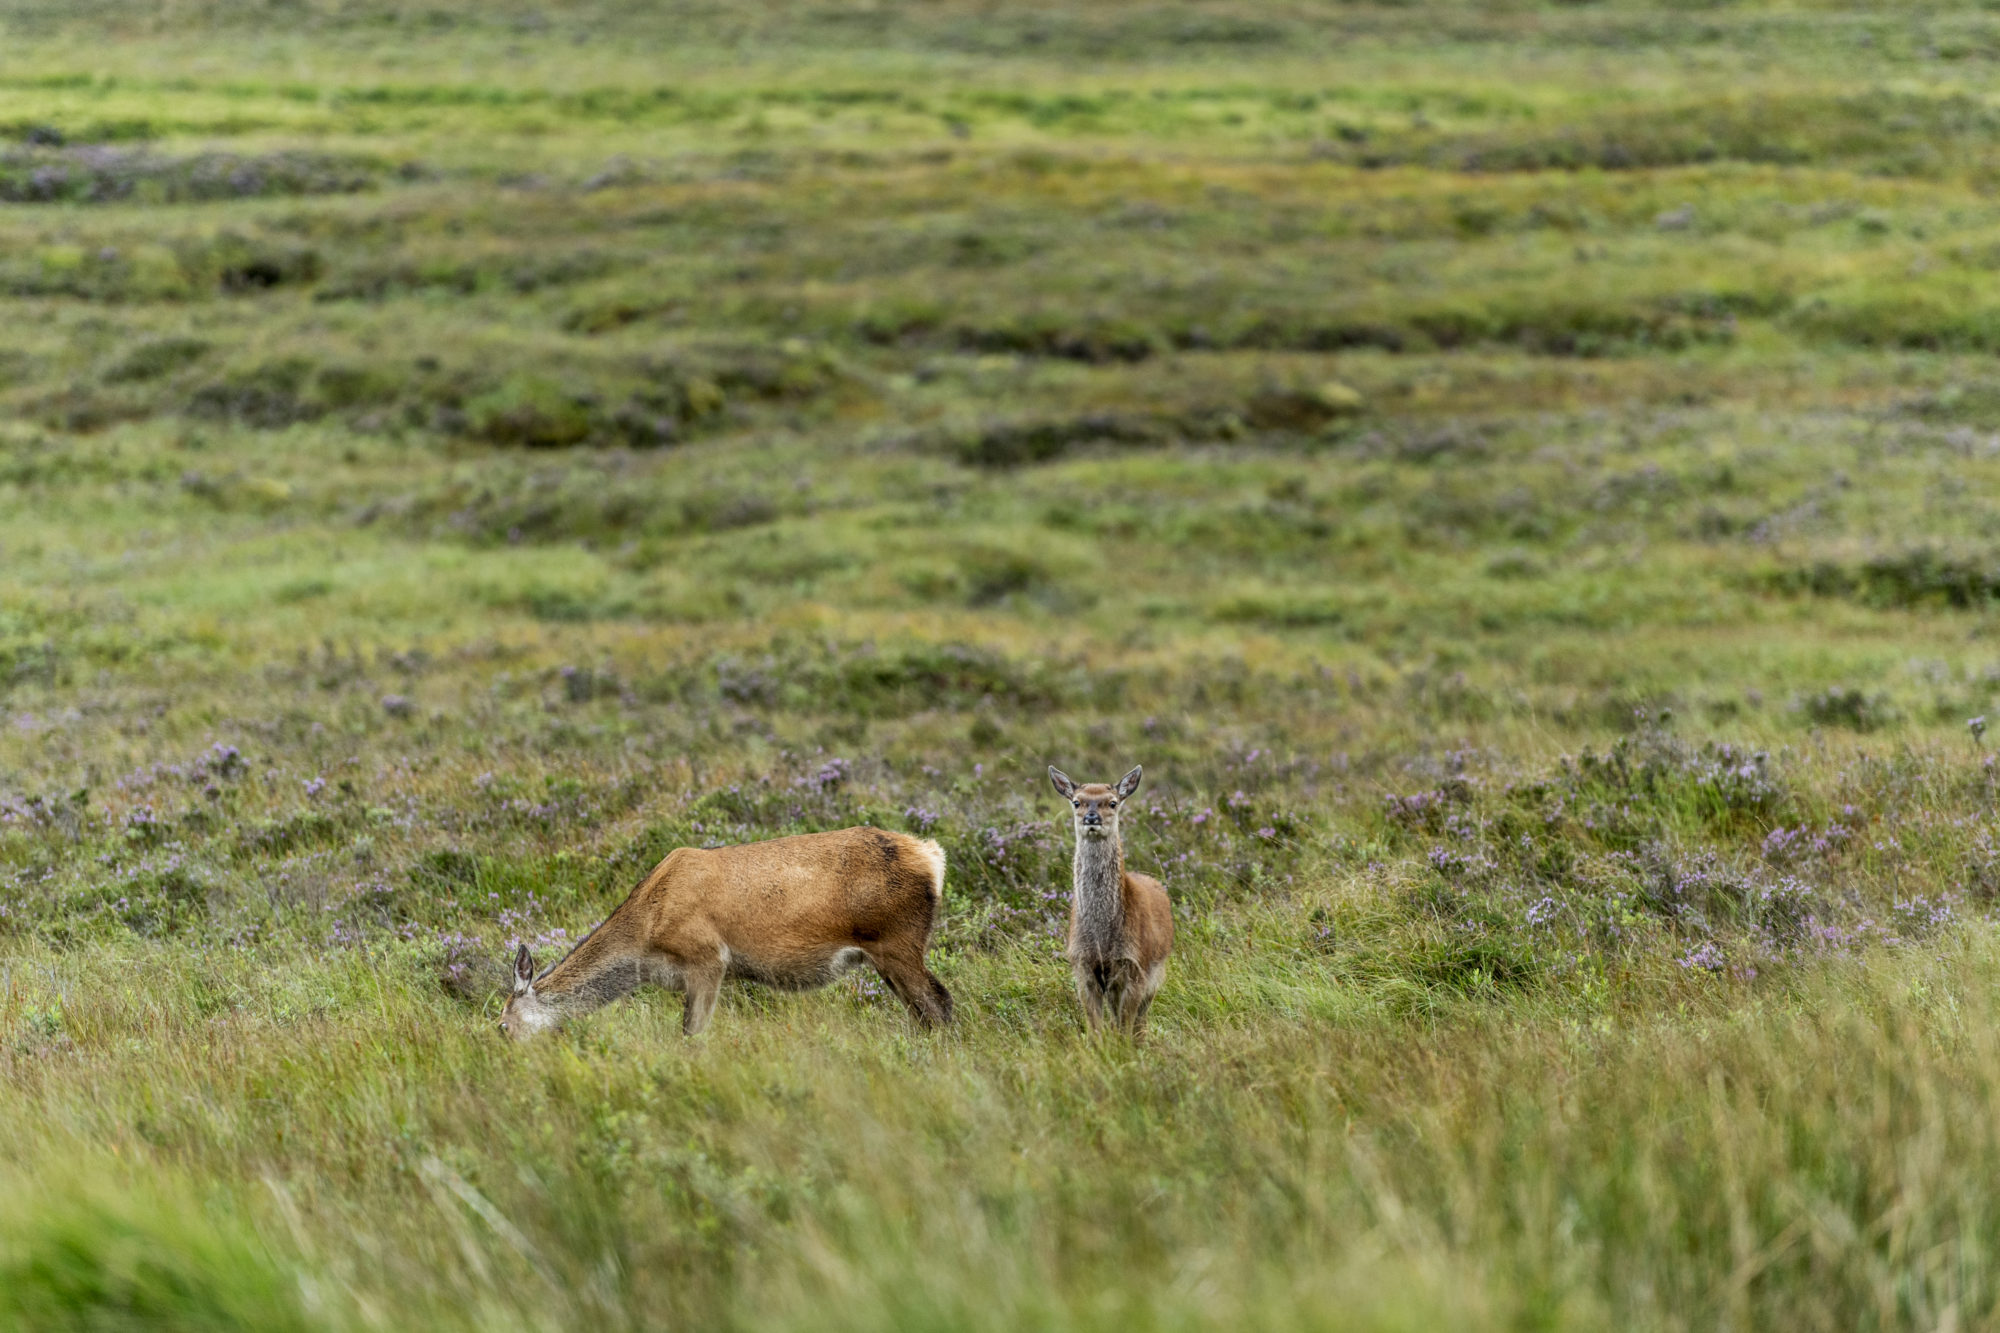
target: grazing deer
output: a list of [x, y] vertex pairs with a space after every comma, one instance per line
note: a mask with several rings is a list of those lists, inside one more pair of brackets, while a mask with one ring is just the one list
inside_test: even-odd
[[925, 955], [939, 918], [946, 858], [938, 843], [867, 826], [712, 849], [678, 848], [660, 862], [617, 909], [557, 963], [539, 976], [525, 944], [516, 955], [514, 991], [499, 1022], [504, 1034], [522, 1040], [617, 999], [648, 982], [684, 993], [683, 1031], [692, 1037], [708, 1026], [725, 977], [738, 977], [789, 990], [817, 989], [864, 960], [872, 965], [922, 1024], [935, 1028], [951, 1021], [950, 991], [925, 967]]
[[1117, 811], [1138, 789], [1143, 770], [1136, 766], [1115, 785], [1078, 784], [1053, 766], [1048, 773], [1056, 791], [1073, 805], [1076, 840], [1070, 929], [1067, 953], [1090, 1030], [1100, 1029], [1107, 1007], [1119, 1027], [1135, 1038], [1142, 1036], [1148, 1010], [1163, 981], [1173, 935], [1170, 899], [1157, 879], [1125, 870]]

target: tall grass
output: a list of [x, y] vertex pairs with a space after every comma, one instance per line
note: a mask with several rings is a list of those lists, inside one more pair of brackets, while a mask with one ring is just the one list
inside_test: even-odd
[[322, 1010], [292, 1023], [238, 1011], [231, 1040], [185, 1019], [201, 988], [269, 978], [263, 968], [189, 965], [149, 950], [52, 972], [80, 996], [116, 968], [151, 978], [65, 1016], [75, 1049], [15, 1070], [7, 1133], [31, 1182], [7, 1221], [8, 1314], [26, 1326], [102, 1326], [103, 1319], [370, 1324], [591, 1321], [924, 1327], [1405, 1323], [1931, 1325], [1992, 1303], [1993, 958], [1984, 943], [1806, 970], [1760, 988], [1629, 975], [1564, 998], [1458, 1006], [1417, 1025], [1365, 1005], [1315, 1020], [1326, 982], [1251, 945], [1206, 944], [1177, 979], [1175, 1010], [1145, 1051], [1089, 1045], [1060, 1014], [1058, 967], [1020, 957], [959, 969], [969, 1020], [941, 1043], [896, 1032], [891, 1014], [838, 997], [730, 1004], [711, 1044], [684, 1047], [657, 1005], [612, 1012], [584, 1038], [515, 1054], [445, 1016], [422, 995], [383, 993], [368, 969], [302, 960], [281, 986]]

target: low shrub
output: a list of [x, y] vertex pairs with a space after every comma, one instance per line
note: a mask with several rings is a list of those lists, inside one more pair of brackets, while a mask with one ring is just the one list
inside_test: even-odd
[[813, 709], [866, 718], [903, 716], [929, 710], [965, 711], [987, 700], [1014, 707], [1051, 704], [1062, 698], [1088, 702], [1115, 688], [1115, 678], [1070, 664], [1018, 661], [976, 646], [961, 644], [909, 644], [886, 650], [866, 643], [812, 648], [794, 644], [756, 659], [722, 657], [708, 667], [717, 694], [735, 703], [766, 708]]
[[2000, 598], [2000, 562], [1921, 545], [1904, 551], [1876, 555], [1855, 563], [1826, 560], [1771, 572], [1762, 577], [1764, 586], [1782, 593], [1846, 598], [1882, 608], [1944, 607], [1965, 610], [1988, 606]]
[[0, 154], [0, 203], [111, 203], [115, 202], [186, 203], [262, 197], [352, 193], [375, 188], [390, 171], [386, 164], [372, 159], [295, 150], [253, 155], [212, 152], [183, 156], [160, 155], [146, 149], [94, 145], [73, 147], [23, 148]]
[[1527, 119], [1502, 129], [1458, 133], [1422, 130], [1378, 131], [1321, 145], [1320, 154], [1369, 167], [1419, 164], [1467, 172], [1626, 171], [1731, 161], [1788, 166], [1832, 162], [1869, 174], [1933, 176], [1954, 168], [1988, 174], [2000, 163], [1992, 149], [1995, 112], [1970, 95], [1893, 92], [1880, 88], [1850, 93], [1788, 92], [1719, 95], [1670, 106], [1597, 114], [1590, 122], [1546, 126]]
[[104, 379], [109, 383], [145, 382], [169, 376], [194, 364], [207, 356], [213, 345], [202, 338], [170, 337], [142, 342], [129, 350], [105, 372]]

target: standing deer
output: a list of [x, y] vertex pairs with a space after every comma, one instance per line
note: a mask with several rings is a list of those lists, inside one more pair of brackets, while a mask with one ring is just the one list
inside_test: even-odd
[[1142, 1037], [1148, 1010], [1163, 981], [1173, 935], [1170, 899], [1157, 879], [1125, 870], [1118, 824], [1118, 807], [1138, 790], [1143, 770], [1136, 766], [1113, 786], [1077, 783], [1051, 765], [1048, 773], [1056, 791], [1073, 805], [1076, 837], [1071, 918], [1067, 953], [1089, 1029], [1099, 1031], [1108, 1006], [1117, 1025], [1134, 1038]]
[[952, 1019], [952, 996], [925, 965], [925, 955], [940, 914], [946, 854], [938, 843], [865, 826], [712, 849], [679, 848], [668, 854], [613, 913], [555, 965], [538, 976], [526, 945], [516, 954], [514, 991], [499, 1022], [503, 1032], [519, 1041], [652, 983], [684, 993], [683, 1032], [691, 1038], [708, 1026], [725, 977], [738, 977], [789, 990], [817, 989], [863, 961], [870, 962], [922, 1025], [939, 1028]]

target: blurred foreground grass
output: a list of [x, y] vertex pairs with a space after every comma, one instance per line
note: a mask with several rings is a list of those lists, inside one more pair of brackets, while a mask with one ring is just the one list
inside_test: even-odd
[[[734, 5], [8, 0], [0, 103], [0, 1127], [0, 1326], [1414, 1327], [1985, 1327], [1996, 1318], [1995, 774], [1978, 720], [2000, 699], [1999, 382], [1998, 13], [1941, 6], [1420, 4]], [[868, 821], [931, 833], [952, 857], [939, 967], [965, 1017], [928, 1040], [868, 980], [803, 998], [732, 989], [710, 1038], [682, 1044], [672, 996], [639, 999], [526, 1051], [498, 1042], [494, 985], [515, 939], [558, 951], [668, 849]], [[1049, 760], [1087, 777], [1147, 765], [1130, 855], [1174, 894], [1181, 945], [1143, 1051], [1082, 1041], [1058, 953], [1068, 835], [1040, 785]]]

